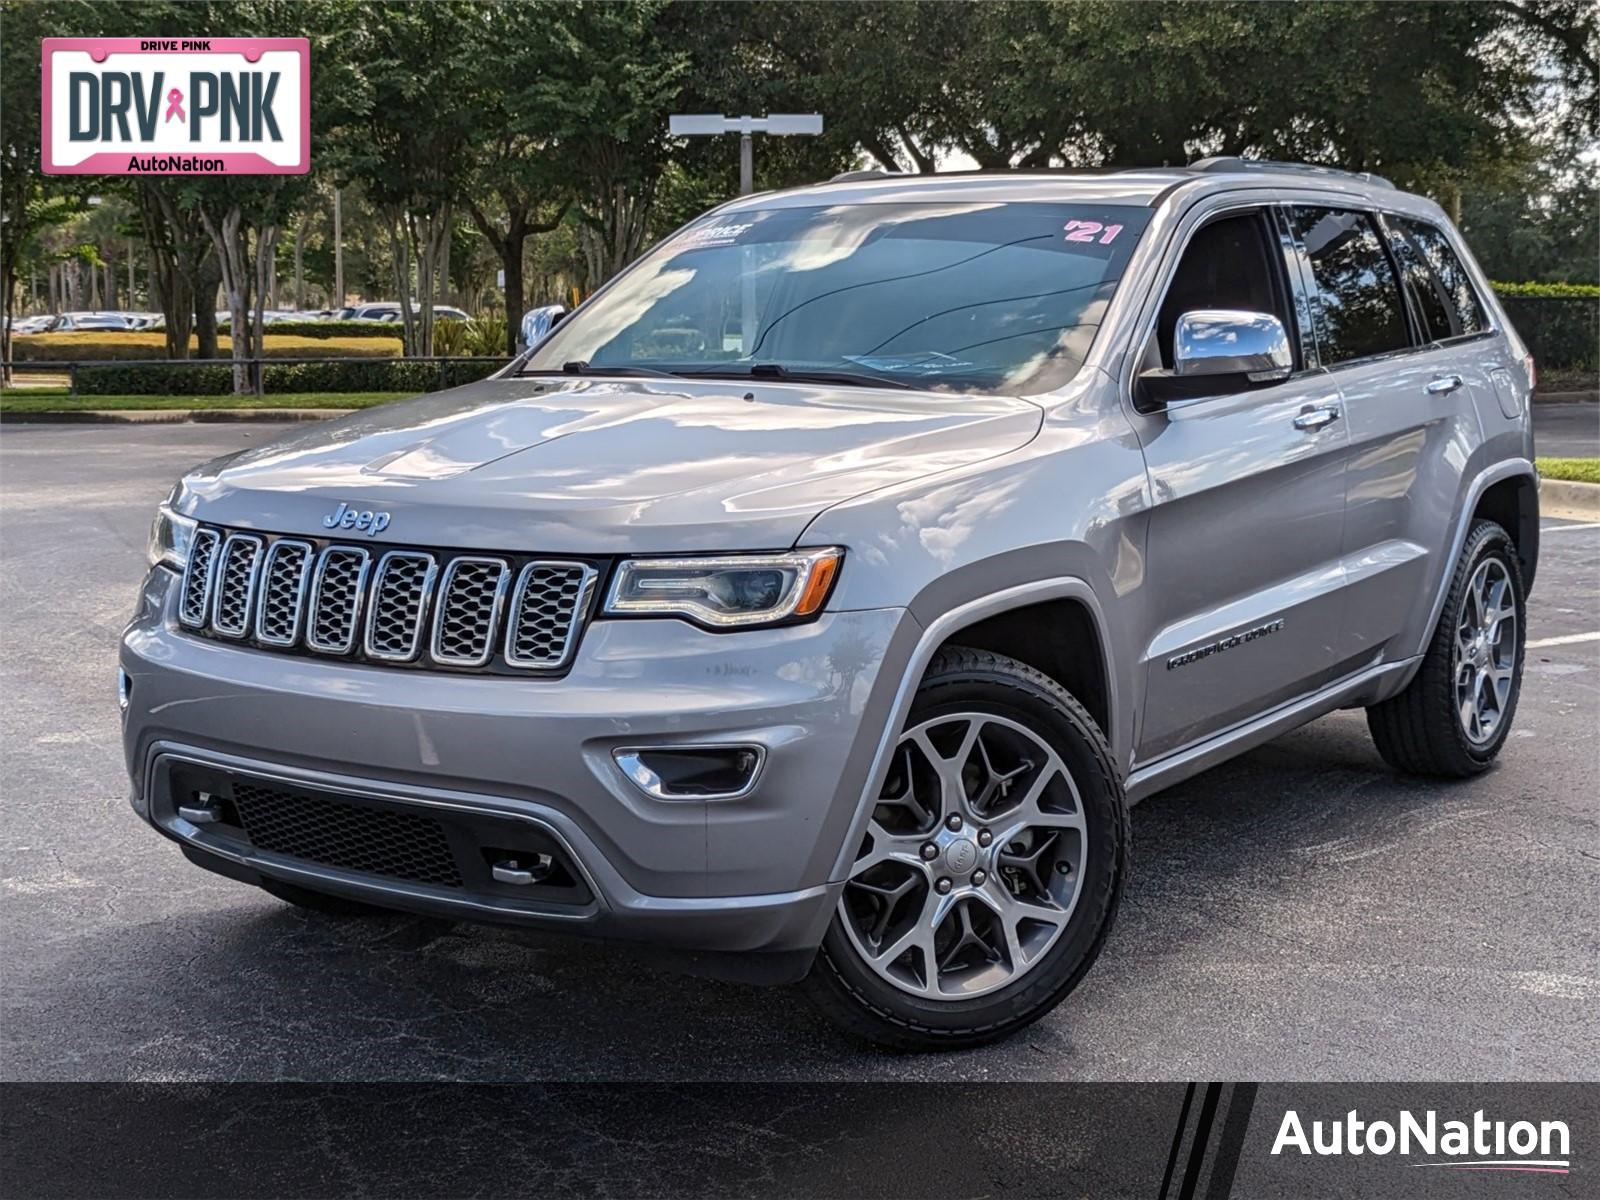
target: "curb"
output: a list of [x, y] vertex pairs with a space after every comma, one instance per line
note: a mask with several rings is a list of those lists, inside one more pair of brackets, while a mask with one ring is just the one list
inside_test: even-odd
[[1600, 521], [1600, 484], [1542, 479], [1539, 488], [1540, 512], [1542, 516], [1577, 520]]
[[254, 408], [248, 409], [222, 409], [102, 410], [76, 410], [53, 412], [25, 412], [0, 410], [0, 424], [146, 424], [201, 423], [302, 422], [323, 420], [357, 411], [353, 409]]
[[1600, 399], [1600, 390], [1587, 390], [1541, 393], [1535, 390], [1532, 401], [1535, 405], [1562, 404], [1593, 403]]

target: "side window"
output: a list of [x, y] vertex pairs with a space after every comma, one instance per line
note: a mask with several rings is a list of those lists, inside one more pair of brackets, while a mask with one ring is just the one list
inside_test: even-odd
[[1440, 341], [1458, 334], [1451, 297], [1432, 269], [1420, 248], [1399, 226], [1395, 217], [1385, 216], [1384, 225], [1389, 234], [1389, 244], [1399, 268], [1404, 285], [1422, 327], [1421, 333], [1428, 341]]
[[1488, 329], [1488, 322], [1469, 275], [1441, 229], [1427, 222], [1411, 218], [1397, 218], [1396, 223], [1404, 239], [1411, 243], [1426, 260], [1451, 306], [1455, 321], [1455, 333], [1463, 335], [1479, 333]]
[[1203, 226], [1189, 239], [1158, 313], [1156, 336], [1161, 366], [1172, 369], [1174, 332], [1179, 316], [1195, 309], [1233, 309], [1277, 315], [1291, 333], [1295, 327], [1289, 317], [1279, 261], [1273, 251], [1264, 212], [1257, 211], [1223, 216]]
[[1285, 211], [1309, 258], [1316, 288], [1313, 301], [1318, 317], [1318, 329], [1323, 362], [1329, 365], [1408, 347], [1410, 338], [1399, 286], [1386, 251], [1372, 218], [1360, 212], [1308, 206], [1292, 206]]

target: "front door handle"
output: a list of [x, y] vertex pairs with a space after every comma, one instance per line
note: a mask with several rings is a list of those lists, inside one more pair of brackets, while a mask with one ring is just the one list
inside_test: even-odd
[[1436, 376], [1425, 385], [1425, 391], [1431, 395], [1443, 395], [1448, 394], [1462, 387], [1463, 383], [1462, 377], [1457, 375]]
[[1313, 431], [1318, 430], [1336, 421], [1341, 414], [1337, 406], [1327, 405], [1323, 406], [1307, 406], [1293, 420], [1294, 428], [1304, 431]]

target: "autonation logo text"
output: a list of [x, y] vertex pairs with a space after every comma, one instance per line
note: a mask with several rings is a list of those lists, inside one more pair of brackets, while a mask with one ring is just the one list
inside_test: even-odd
[[1480, 1171], [1509, 1171], [1569, 1174], [1570, 1133], [1565, 1121], [1491, 1121], [1482, 1110], [1474, 1112], [1470, 1121], [1443, 1119], [1432, 1109], [1419, 1116], [1408, 1110], [1400, 1110], [1393, 1120], [1364, 1120], [1354, 1108], [1337, 1120], [1311, 1120], [1309, 1130], [1297, 1110], [1286, 1110], [1271, 1151], [1274, 1156], [1294, 1151], [1306, 1156], [1420, 1155], [1437, 1161], [1413, 1162], [1408, 1166]]

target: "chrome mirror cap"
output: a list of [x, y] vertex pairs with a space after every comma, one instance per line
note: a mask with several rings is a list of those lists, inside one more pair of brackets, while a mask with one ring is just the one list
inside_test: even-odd
[[1185, 377], [1245, 374], [1254, 382], [1285, 378], [1291, 373], [1293, 362], [1289, 339], [1283, 323], [1275, 315], [1241, 310], [1197, 310], [1183, 313], [1177, 321], [1174, 337], [1174, 375]]
[[530, 348], [546, 337], [558, 320], [569, 311], [562, 305], [546, 305], [529, 310], [524, 315], [521, 322], [519, 336], [519, 349]]

